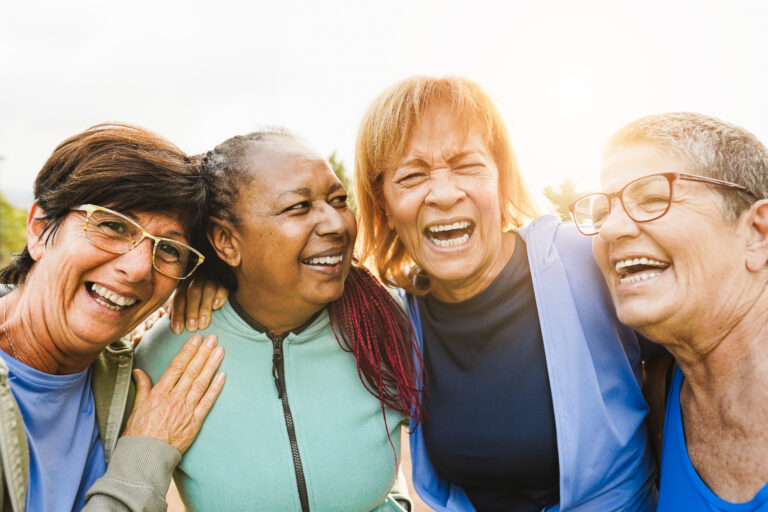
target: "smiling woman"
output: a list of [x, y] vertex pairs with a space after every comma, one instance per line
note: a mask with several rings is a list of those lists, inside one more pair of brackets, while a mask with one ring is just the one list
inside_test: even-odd
[[[199, 244], [198, 234], [205, 214], [206, 187], [190, 160], [172, 144], [147, 131], [126, 125], [99, 125], [64, 141], [54, 151], [35, 181], [35, 199], [27, 222], [27, 243], [21, 254], [0, 272], [0, 282], [15, 285], [10, 291], [3, 289], [0, 342], [0, 400], [4, 409], [0, 419], [0, 477], [2, 492], [0, 510], [141, 510], [162, 508], [172, 469], [193, 440], [223, 385], [223, 374], [213, 378], [223, 354], [212, 339], [191, 338], [153, 388], [145, 373], [135, 371], [136, 389], [131, 386], [132, 348], [119, 339], [167, 300], [179, 282], [191, 274], [203, 258], [190, 244]], [[135, 403], [129, 397], [136, 391]]]
[[[411, 413], [418, 423], [419, 361], [413, 359], [415, 338], [403, 311], [390, 294], [352, 259], [357, 227], [345, 191], [325, 160], [304, 141], [280, 130], [231, 138], [203, 156], [200, 164], [211, 186], [211, 215], [208, 226], [210, 274], [230, 289], [229, 302], [214, 314], [206, 333], [217, 333], [229, 353], [223, 368], [227, 371], [228, 384], [195, 444], [185, 456], [174, 476], [187, 510], [218, 510], [224, 502], [228, 510], [342, 511], [401, 510], [396, 492], [391, 492], [396, 475], [401, 425]], [[158, 375], [184, 339], [169, 330], [169, 320], [162, 320], [140, 344], [136, 361], [152, 375]]]

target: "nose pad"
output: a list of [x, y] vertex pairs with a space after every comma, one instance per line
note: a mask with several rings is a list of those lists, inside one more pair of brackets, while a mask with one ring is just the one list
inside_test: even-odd
[[638, 233], [638, 225], [627, 213], [618, 197], [613, 197], [611, 201], [610, 213], [609, 213], [600, 229], [598, 236], [603, 240], [610, 241], [618, 238], [622, 236], [630, 236]]
[[120, 255], [116, 258], [115, 262], [117, 270], [124, 275], [131, 282], [138, 282], [150, 276], [153, 270], [152, 256], [153, 246], [153, 240], [149, 238], [144, 238], [128, 252]]

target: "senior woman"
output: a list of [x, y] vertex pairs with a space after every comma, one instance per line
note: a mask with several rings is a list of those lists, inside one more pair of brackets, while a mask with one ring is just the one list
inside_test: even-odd
[[427, 504], [439, 511], [653, 510], [655, 506], [654, 471], [644, 420], [647, 409], [639, 387], [639, 350], [634, 332], [618, 323], [587, 242], [574, 227], [539, 213], [523, 182], [506, 129], [498, 111], [478, 85], [466, 79], [413, 77], [394, 85], [375, 100], [363, 118], [357, 141], [355, 174], [359, 209], [361, 258], [388, 284], [405, 290], [408, 310], [422, 348], [428, 382], [423, 403], [425, 421], [413, 425], [410, 440], [415, 488]]
[[189, 159], [170, 143], [147, 131], [126, 125], [99, 125], [64, 141], [55, 150], [37, 176], [27, 227], [27, 243], [22, 253], [0, 272], [0, 282], [16, 285], [0, 299], [0, 511], [163, 510], [172, 470], [194, 438], [223, 384], [223, 375], [213, 378], [223, 353], [215, 348], [216, 338], [192, 337], [153, 388], [145, 373], [136, 370], [135, 405], [129, 419], [125, 411], [133, 405], [131, 382], [132, 348], [119, 339], [167, 300], [180, 280], [189, 276], [204, 258], [190, 245], [200, 229], [205, 210], [206, 188]]
[[[229, 354], [223, 366], [229, 381], [194, 445], [185, 455], [174, 477], [187, 510], [348, 511], [403, 510], [388, 493], [395, 482], [400, 425], [410, 412], [419, 415], [417, 372], [413, 354], [415, 342], [408, 320], [391, 295], [364, 270], [353, 265], [356, 224], [343, 187], [325, 160], [302, 140], [280, 130], [233, 137], [203, 156], [200, 164], [211, 185], [211, 216], [207, 233], [212, 247], [213, 275], [230, 290], [229, 301], [214, 314], [204, 333], [216, 333]], [[159, 375], [184, 339], [170, 331], [167, 317], [154, 326], [138, 347], [137, 362], [152, 376]]]
[[602, 192], [578, 199], [571, 207], [577, 224], [584, 234], [593, 235], [593, 252], [607, 283], [620, 320], [668, 349], [676, 363], [667, 401], [661, 458], [659, 511], [698, 510], [723, 511], [768, 511], [768, 427], [768, 347], [764, 341], [768, 333], [768, 164], [767, 148], [746, 130], [711, 117], [690, 113], [674, 113], [644, 117], [622, 128], [609, 140], [602, 164]]

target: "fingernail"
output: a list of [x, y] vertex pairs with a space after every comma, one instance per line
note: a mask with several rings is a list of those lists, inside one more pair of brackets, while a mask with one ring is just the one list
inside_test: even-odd
[[207, 316], [203, 315], [200, 319], [200, 325], [201, 329], [205, 329], [208, 325], [208, 320]]
[[218, 385], [224, 382], [225, 378], [226, 378], [226, 374], [222, 372], [219, 372], [215, 377], [213, 382], [212, 384]]
[[214, 299], [213, 306], [214, 308], [218, 308], [220, 307], [222, 302], [220, 298], [218, 298], [218, 297]]
[[202, 340], [200, 336], [198, 335], [196, 335], [191, 337], [189, 342], [194, 346], [198, 346], [201, 344]]
[[195, 331], [197, 328], [197, 323], [196, 319], [192, 318], [190, 319], [189, 319], [187, 323], [188, 325], [188, 329], [191, 331]]
[[214, 354], [215, 359], [219, 359], [223, 358], [224, 354], [224, 350], [222, 347], [218, 347], [214, 350]]
[[206, 345], [212, 348], [216, 346], [217, 342], [217, 340], [215, 336], [208, 336], [205, 341]]
[[172, 329], [175, 334], [179, 334], [182, 332], [183, 328], [181, 322], [177, 322], [179, 321], [175, 322], [174, 323]]

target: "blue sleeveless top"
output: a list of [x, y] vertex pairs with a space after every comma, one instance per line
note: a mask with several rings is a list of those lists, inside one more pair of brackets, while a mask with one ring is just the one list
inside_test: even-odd
[[659, 502], [657, 512], [688, 511], [743, 512], [768, 512], [768, 483], [763, 487], [751, 501], [743, 503], [730, 503], [717, 496], [703, 481], [698, 475], [689, 458], [683, 430], [680, 402], [680, 391], [683, 380], [683, 374], [679, 368], [675, 368], [674, 374], [667, 401], [661, 462]]

